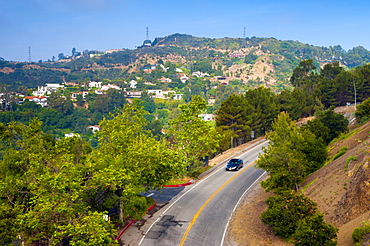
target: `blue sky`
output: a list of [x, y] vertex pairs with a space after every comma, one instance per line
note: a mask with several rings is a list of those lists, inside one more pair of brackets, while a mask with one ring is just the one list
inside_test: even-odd
[[181, 1], [159, 0], [155, 1], [143, 0], [0, 0], [0, 56], [7, 60], [16, 61], [27, 61], [29, 56], [28, 47], [31, 47], [31, 55], [32, 61], [47, 60], [61, 53], [69, 55], [74, 47], [79, 51], [88, 50], [100, 50], [126, 48], [132, 49], [142, 44], [146, 37], [146, 27], [149, 27], [149, 39], [167, 36], [175, 33], [188, 34], [199, 37], [219, 38], [228, 37], [243, 37], [243, 29], [246, 28], [246, 37], [272, 37], [282, 40], [295, 40], [317, 46], [329, 46], [340, 45], [346, 50], [361, 45], [370, 51], [370, 36], [368, 32], [370, 25], [370, 1], [314, 0], [308, 1], [286, 0], [279, 1], [273, 0], [230, 0], [226, 1], [194, 0]]

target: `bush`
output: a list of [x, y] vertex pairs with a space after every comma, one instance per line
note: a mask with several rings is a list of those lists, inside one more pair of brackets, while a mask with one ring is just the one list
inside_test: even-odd
[[348, 147], [345, 146], [341, 148], [339, 152], [335, 155], [334, 154], [333, 161], [345, 154], [348, 148]]
[[368, 120], [370, 116], [370, 98], [368, 98], [359, 105], [356, 108], [355, 115], [358, 121], [361, 122], [366, 122], [366, 120]]
[[347, 171], [350, 162], [353, 160], [356, 161], [357, 159], [357, 157], [355, 156], [351, 156], [349, 157], [348, 157], [346, 161], [345, 168]]
[[368, 221], [364, 221], [361, 227], [356, 228], [354, 231], [352, 235], [352, 238], [356, 246], [359, 246], [364, 244], [365, 243], [364, 240], [365, 236], [368, 236], [370, 233], [370, 222]]
[[293, 241], [296, 246], [329, 246], [336, 245], [338, 241], [336, 241], [338, 229], [329, 224], [326, 223], [323, 218], [323, 215], [319, 214], [315, 214], [300, 221], [296, 230], [293, 236]]
[[274, 231], [275, 235], [279, 236], [283, 238], [291, 238], [295, 231], [298, 225], [299, 221], [314, 214], [316, 210], [316, 204], [308, 198], [291, 190], [286, 191], [278, 190], [276, 196], [270, 196], [266, 202], [268, 207], [266, 211], [262, 213], [261, 220], [266, 224], [270, 225]]

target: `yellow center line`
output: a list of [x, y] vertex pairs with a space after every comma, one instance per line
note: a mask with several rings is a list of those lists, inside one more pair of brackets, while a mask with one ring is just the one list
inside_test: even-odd
[[254, 164], [256, 162], [253, 162], [244, 168], [237, 174], [231, 178], [215, 191], [207, 200], [201, 207], [194, 216], [189, 224], [183, 236], [180, 241], [179, 246], [183, 246], [190, 231], [192, 227], [198, 218], [200, 214], [203, 210], [214, 197], [228, 184], [246, 170]]

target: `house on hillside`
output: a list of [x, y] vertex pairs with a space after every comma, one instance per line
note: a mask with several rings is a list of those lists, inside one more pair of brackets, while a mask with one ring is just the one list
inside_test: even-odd
[[48, 106], [47, 102], [47, 98], [44, 96], [28, 96], [24, 97], [23, 103], [26, 100], [32, 101], [39, 105], [43, 106], [41, 107], [46, 107]]
[[192, 76], [201, 77], [209, 77], [211, 76], [207, 73], [205, 73], [198, 71], [195, 72], [194, 73], [193, 71]]
[[92, 130], [93, 133], [95, 133], [95, 132], [100, 130], [100, 126], [96, 125], [89, 125], [88, 128]]
[[125, 94], [126, 92], [126, 97], [131, 98], [141, 98], [141, 93], [143, 92], [139, 91], [126, 91]]
[[96, 91], [95, 89], [95, 94], [101, 95], [104, 94], [102, 90], [101, 89], [97, 89]]
[[120, 87], [114, 84], [109, 84], [107, 85], [103, 85], [101, 88], [101, 90], [104, 90], [102, 91], [112, 89], [118, 90], [122, 90]]
[[178, 74], [180, 79], [182, 83], [186, 83], [186, 81], [190, 78], [183, 73], [180, 73]]
[[230, 57], [235, 57], [240, 58], [244, 56], [243, 53], [239, 52], [234, 52], [232, 53], [231, 53], [227, 56]]
[[71, 98], [74, 99], [76, 99], [78, 95], [82, 95], [82, 98], [85, 99], [86, 97], [87, 94], [88, 96], [88, 91], [85, 91], [81, 92], [75, 92], [71, 94]]
[[183, 95], [184, 94], [177, 94], [176, 91], [164, 91], [160, 89], [155, 89], [157, 90], [148, 90], [148, 94], [152, 96], [152, 98], [170, 99], [177, 100], [181, 100]]
[[136, 88], [137, 82], [138, 81], [132, 80], [129, 82], [128, 83], [131, 88]]
[[158, 79], [158, 81], [165, 83], [169, 83], [173, 81], [169, 78], [161, 77], [163, 78]]
[[181, 100], [183, 98], [183, 94], [174, 94], [173, 96], [173, 100]]
[[90, 81], [89, 84], [89, 88], [101, 88], [102, 86], [102, 82]]
[[43, 96], [48, 95], [59, 90], [64, 88], [64, 85], [57, 84], [53, 84], [49, 83], [50, 84], [46, 84], [46, 86], [38, 86], [38, 90], [37, 91], [33, 91], [32, 94], [35, 96]]
[[75, 87], [79, 86], [79, 84], [72, 82], [65, 82], [63, 83], [67, 86]]

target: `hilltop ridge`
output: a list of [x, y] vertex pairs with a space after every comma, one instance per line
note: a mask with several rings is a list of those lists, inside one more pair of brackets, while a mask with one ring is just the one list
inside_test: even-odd
[[193, 71], [199, 71], [210, 74], [214, 82], [221, 78], [223, 83], [240, 83], [252, 88], [262, 85], [273, 88], [276, 92], [290, 86], [289, 79], [292, 71], [302, 60], [311, 59], [318, 68], [327, 63], [338, 62], [343, 66], [350, 68], [365, 64], [370, 62], [370, 52], [361, 46], [346, 51], [339, 45], [332, 47], [320, 47], [302, 43], [298, 41], [286, 40], [279, 40], [272, 38], [249, 37], [245, 38], [205, 38], [176, 33], [167, 36], [144, 41], [143, 45], [135, 49], [114, 49], [105, 51], [87, 51], [79, 52], [75, 50], [71, 56], [59, 54], [59, 60], [50, 60], [46, 62], [17, 63], [0, 60], [0, 82], [14, 87], [14, 81], [28, 87], [36, 87], [48, 83], [60, 83], [64, 80], [70, 82], [77, 82], [88, 78], [92, 80], [104, 79], [117, 80], [128, 80], [131, 75], [140, 73], [143, 68], [154, 64], [170, 62], [178, 67], [183, 67], [189, 69], [188, 77]]

